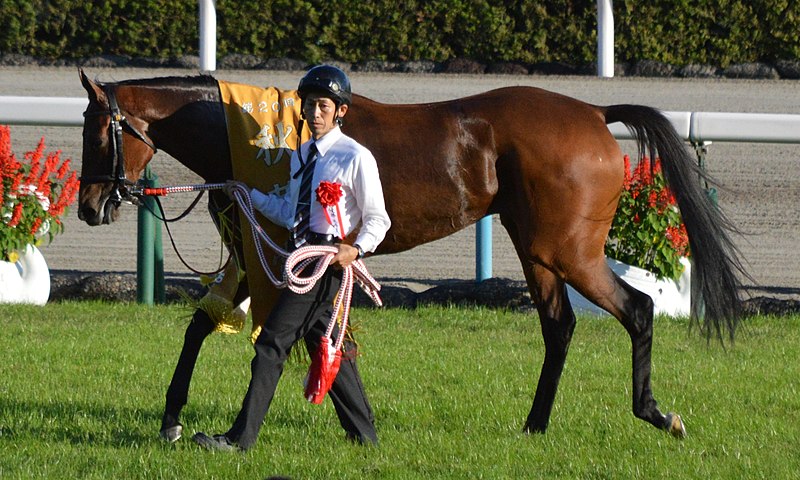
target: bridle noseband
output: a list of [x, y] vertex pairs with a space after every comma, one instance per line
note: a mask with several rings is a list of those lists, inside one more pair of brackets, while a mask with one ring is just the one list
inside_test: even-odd
[[92, 184], [113, 182], [113, 187], [108, 199], [117, 207], [122, 202], [138, 203], [138, 199], [132, 189], [138, 185], [127, 179], [125, 171], [125, 160], [123, 148], [123, 129], [143, 142], [156, 153], [158, 148], [141, 132], [128, 122], [127, 118], [122, 114], [117, 102], [115, 94], [112, 89], [107, 90], [101, 87], [108, 100], [109, 109], [91, 112], [87, 111], [82, 114], [86, 117], [110, 115], [110, 129], [113, 133], [110, 137], [113, 149], [114, 163], [110, 175], [99, 175], [80, 178], [81, 184]]

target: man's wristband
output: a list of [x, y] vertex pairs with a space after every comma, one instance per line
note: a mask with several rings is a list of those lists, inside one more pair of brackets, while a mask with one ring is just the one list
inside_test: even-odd
[[361, 259], [364, 257], [365, 253], [361, 246], [357, 244], [354, 245], [354, 246], [358, 251], [357, 259]]

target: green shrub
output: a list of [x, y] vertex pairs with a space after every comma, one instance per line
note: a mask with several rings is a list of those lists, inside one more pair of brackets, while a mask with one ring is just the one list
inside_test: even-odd
[[[368, 60], [444, 60], [461, 56], [487, 63], [503, 61], [527, 63], [557, 61], [581, 66], [596, 61], [596, 2], [591, 0], [515, 0], [504, 2], [485, 0], [411, 0], [399, 3], [388, 0], [363, 1], [275, 0], [270, 2], [219, 0], [217, 4], [217, 54], [241, 53], [267, 58], [290, 57], [314, 62], [331, 59], [352, 62]], [[800, 3], [783, 0], [662, 0], [651, 2], [620, 0], [614, 3], [616, 58], [620, 63], [648, 59], [680, 65], [694, 63], [724, 66], [734, 63], [800, 58]], [[102, 54], [162, 58], [198, 53], [199, 36], [198, 5], [197, 0], [111, 0], [104, 2], [86, 2], [79, 0], [0, 0], [0, 53], [16, 53], [51, 59], [84, 57]]]

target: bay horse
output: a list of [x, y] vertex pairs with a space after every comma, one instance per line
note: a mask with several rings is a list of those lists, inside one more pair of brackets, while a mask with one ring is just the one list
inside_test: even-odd
[[[679, 437], [686, 433], [679, 415], [661, 413], [651, 390], [651, 355], [654, 310], [652, 298], [628, 285], [605, 264], [604, 247], [623, 184], [623, 153], [606, 125], [621, 121], [635, 134], [640, 156], [660, 157], [665, 177], [674, 194], [687, 229], [693, 261], [693, 288], [702, 298], [703, 316], [694, 309], [691, 322], [709, 337], [732, 337], [742, 312], [738, 292], [743, 269], [730, 236], [733, 227], [701, 188], [699, 179], [706, 177], [666, 117], [654, 108], [638, 105], [595, 106], [557, 93], [531, 87], [508, 87], [454, 100], [422, 104], [383, 104], [355, 94], [343, 130], [371, 150], [377, 160], [392, 226], [376, 254], [400, 252], [455, 233], [487, 215], [498, 214], [520, 259], [533, 303], [538, 311], [545, 347], [544, 358], [531, 409], [524, 424], [524, 432], [545, 432], [577, 319], [567, 296], [566, 283], [615, 317], [628, 333], [632, 344], [632, 407], [635, 416]], [[129, 180], [138, 178], [158, 147], [210, 183], [223, 182], [233, 177], [225, 121], [217, 80], [207, 75], [156, 78], [104, 83], [92, 81], [81, 70], [80, 77], [89, 99], [83, 131], [82, 182], [79, 195], [79, 217], [90, 225], [113, 223]], [[180, 376], [184, 405], [191, 369], [206, 332], [192, 335], [189, 326], [184, 346], [189, 366]], [[253, 295], [252, 315], [267, 315]]]

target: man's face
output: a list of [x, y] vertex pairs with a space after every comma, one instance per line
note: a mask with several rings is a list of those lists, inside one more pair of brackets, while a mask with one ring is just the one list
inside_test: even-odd
[[336, 125], [335, 120], [337, 117], [344, 117], [348, 107], [344, 103], [337, 109], [336, 104], [333, 100], [321, 94], [311, 93], [307, 95], [303, 105], [303, 111], [310, 129], [314, 138], [319, 138], [323, 136], [333, 129]]

